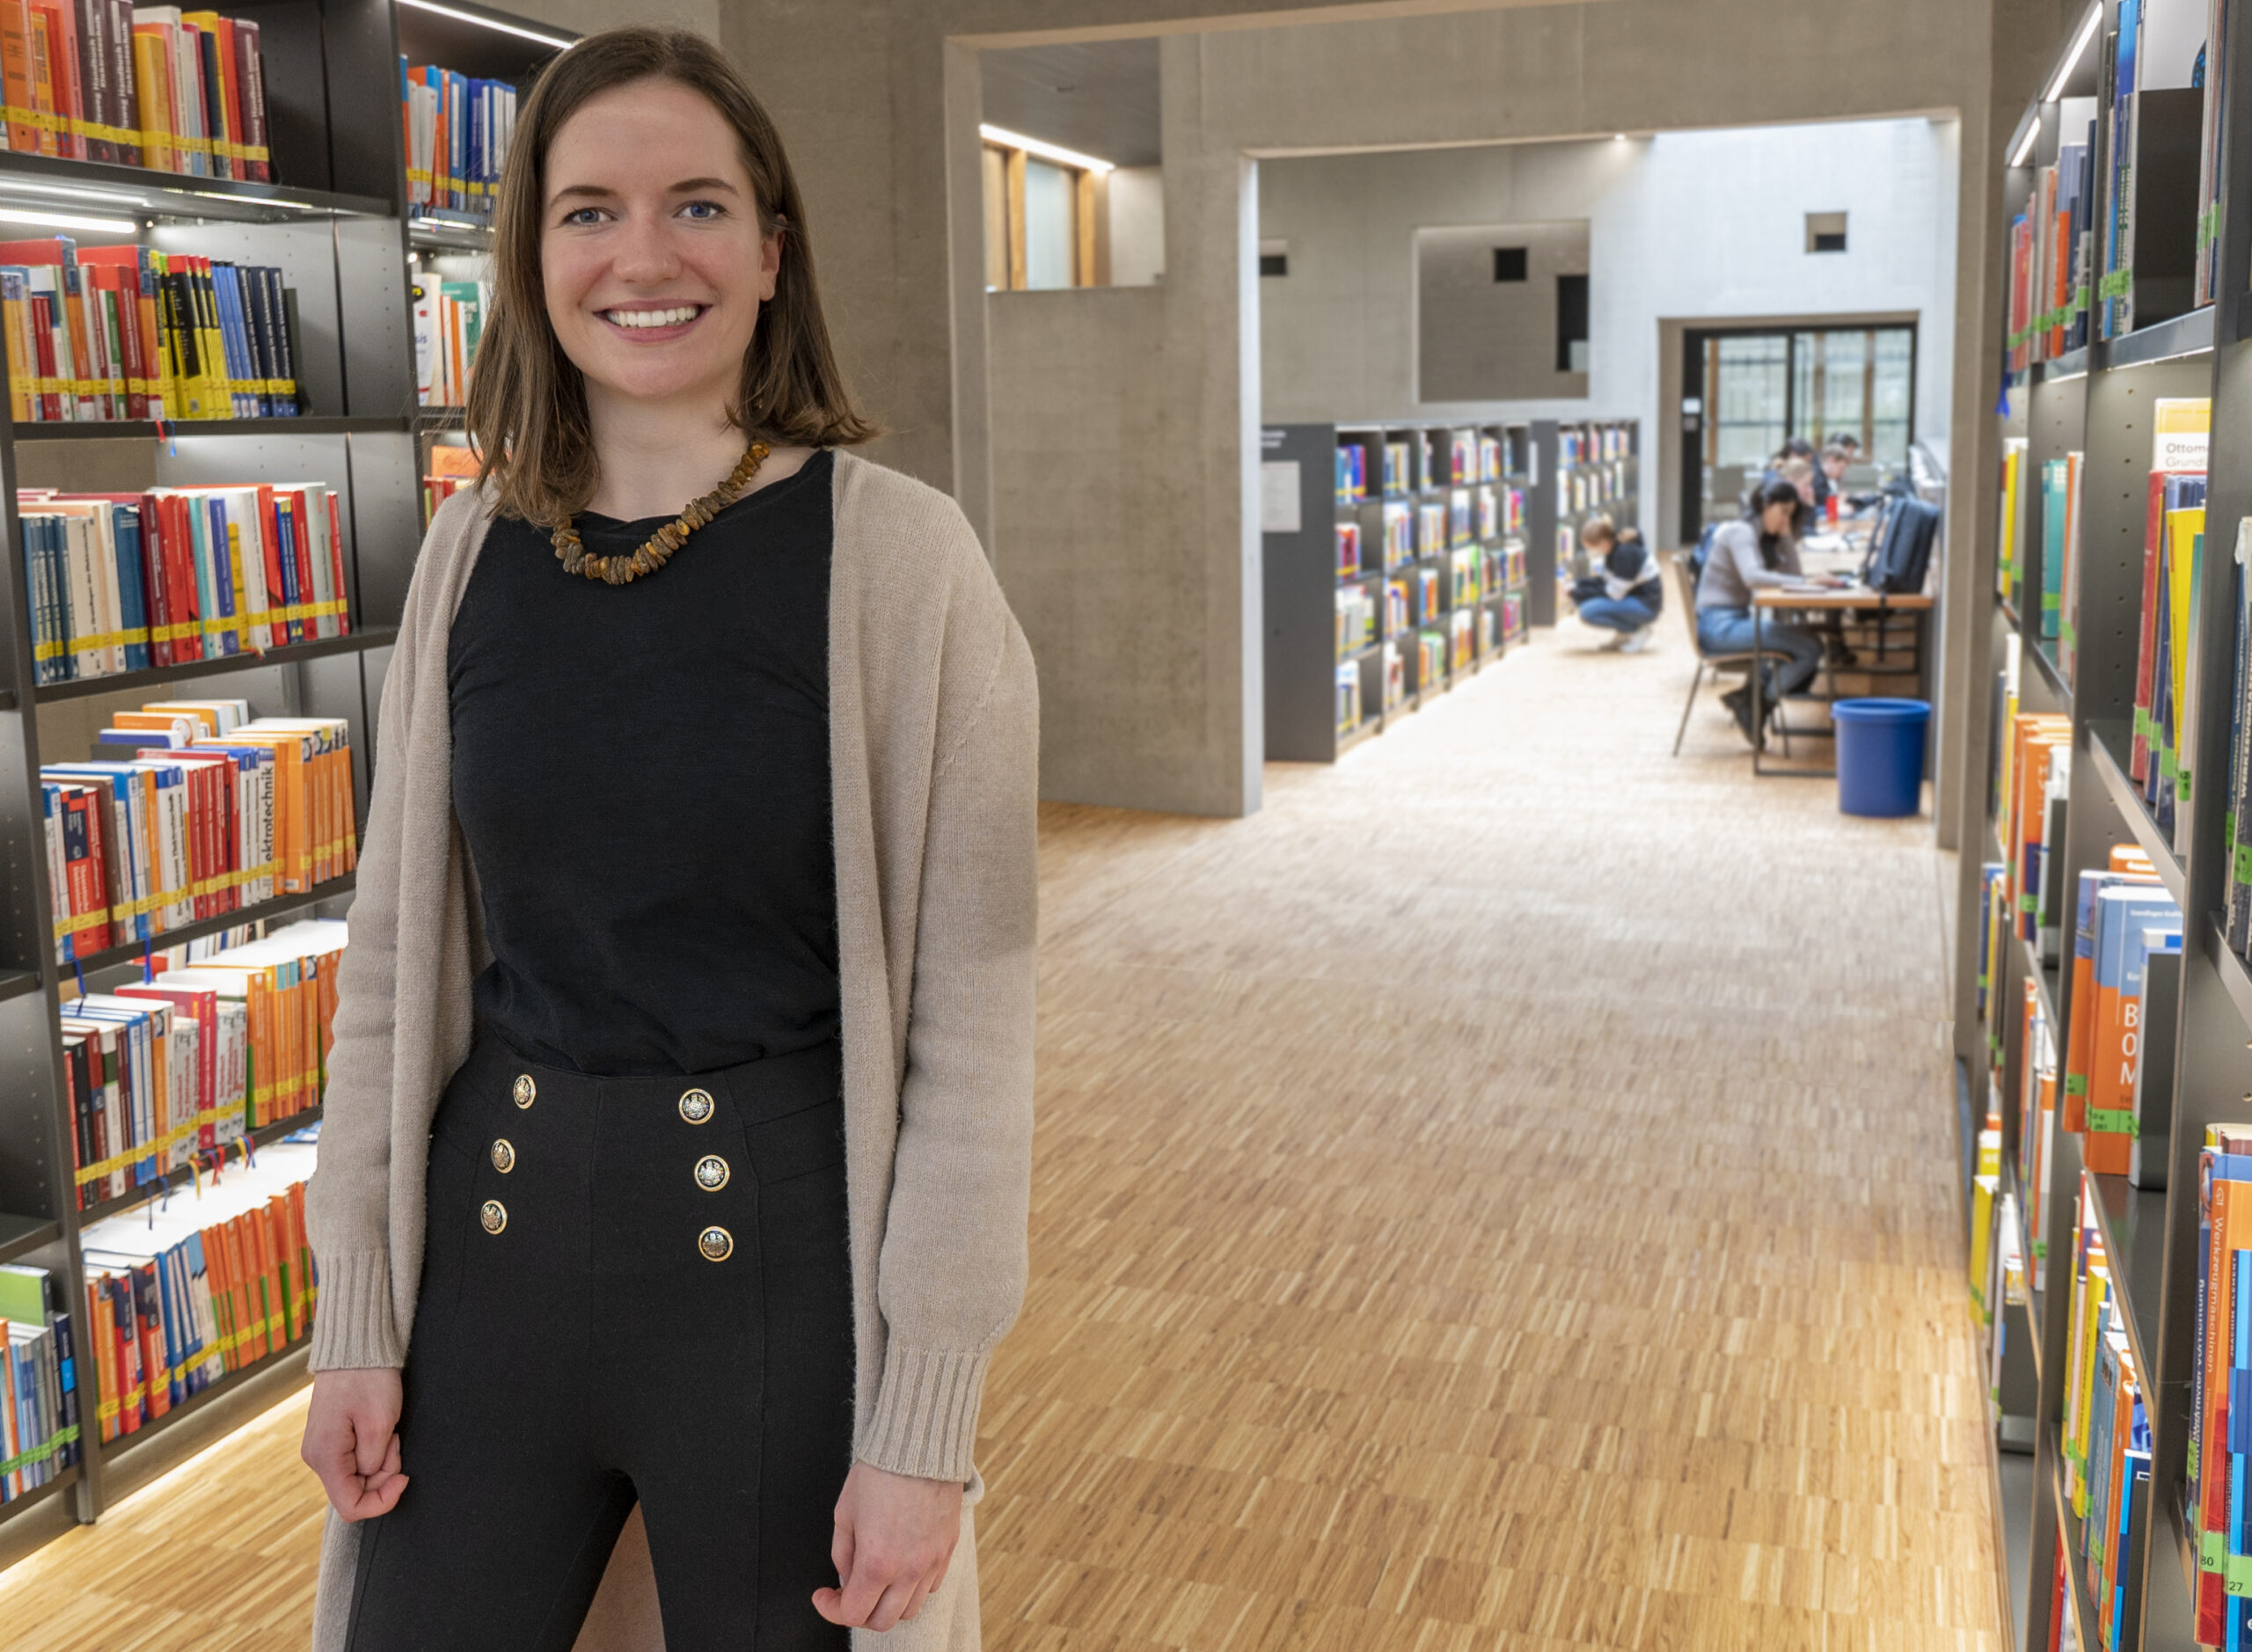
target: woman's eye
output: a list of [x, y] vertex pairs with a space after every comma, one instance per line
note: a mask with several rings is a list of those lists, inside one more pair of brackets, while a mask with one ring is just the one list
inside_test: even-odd
[[697, 201], [686, 204], [682, 209], [682, 215], [696, 221], [711, 221], [723, 216], [723, 208], [716, 202], [706, 201]]
[[600, 209], [589, 206], [572, 210], [566, 214], [562, 221], [567, 225], [590, 225], [600, 222]]

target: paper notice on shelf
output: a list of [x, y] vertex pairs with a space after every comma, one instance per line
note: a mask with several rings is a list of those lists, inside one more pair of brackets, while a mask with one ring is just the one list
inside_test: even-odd
[[1300, 491], [1301, 466], [1297, 461], [1268, 461], [1261, 465], [1261, 531], [1269, 533], [1296, 533], [1301, 530]]
[[2159, 398], [2153, 403], [2153, 471], [2201, 471], [2207, 468], [2211, 400], [2203, 398]]

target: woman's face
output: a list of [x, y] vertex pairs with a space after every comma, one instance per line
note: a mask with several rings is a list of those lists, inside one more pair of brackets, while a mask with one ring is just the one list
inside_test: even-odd
[[774, 296], [781, 236], [762, 237], [755, 194], [731, 126], [702, 94], [670, 80], [649, 79], [617, 87], [588, 100], [558, 130], [547, 154], [541, 255], [547, 315], [564, 351], [586, 378], [591, 398], [611, 396], [644, 403], [687, 402], [723, 411], [733, 406], [761, 303]]
[[1790, 530], [1795, 520], [1796, 507], [1788, 501], [1768, 503], [1762, 511], [1762, 526], [1768, 534], [1780, 536]]

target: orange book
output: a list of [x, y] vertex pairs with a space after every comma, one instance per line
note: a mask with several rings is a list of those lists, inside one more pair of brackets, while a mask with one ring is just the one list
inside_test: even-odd
[[38, 107], [34, 93], [30, 17], [26, 0], [0, 0], [0, 84], [9, 112], [6, 126], [9, 150], [20, 153], [55, 153], [42, 145], [43, 134], [39, 124], [30, 117]]
[[186, 170], [172, 140], [179, 128], [172, 106], [173, 69], [171, 46], [165, 38], [165, 25], [135, 23], [131, 42], [135, 89], [135, 108], [142, 135], [143, 164], [151, 169], [176, 172]]

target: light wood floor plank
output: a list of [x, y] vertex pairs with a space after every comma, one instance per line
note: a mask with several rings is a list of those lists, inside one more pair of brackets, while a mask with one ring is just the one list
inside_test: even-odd
[[[1023, 1321], [997, 1357], [981, 1428], [985, 1626], [998, 1652], [2000, 1652], [1979, 1373], [1956, 1230], [1942, 912], [1951, 877], [1924, 823], [1845, 821], [1826, 783], [1750, 780], [1740, 741], [1708, 698], [1678, 761], [1665, 756], [1689, 668], [1671, 625], [1645, 656], [1598, 655], [1568, 626], [1329, 769], [1271, 766], [1265, 812], [1226, 823], [1051, 805], [1043, 812], [1040, 1088], [1030, 1286]], [[25, 1652], [297, 1648], [309, 1622], [319, 1497], [294, 1457], [302, 1396], [0, 1580], [0, 1639]]]

